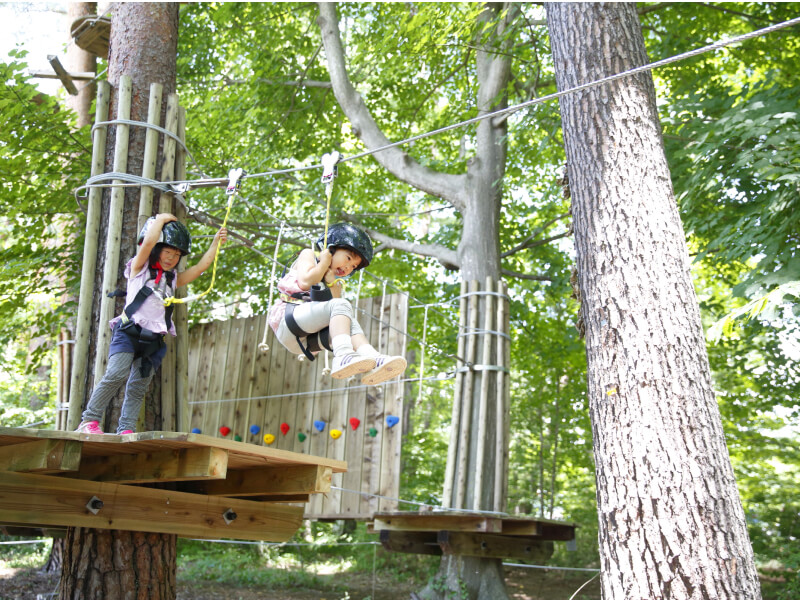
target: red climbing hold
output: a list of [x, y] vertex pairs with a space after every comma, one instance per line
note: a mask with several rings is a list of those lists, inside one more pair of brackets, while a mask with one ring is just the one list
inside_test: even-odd
[[286, 435], [290, 429], [290, 427], [287, 423], [283, 422], [280, 426], [280, 429], [283, 435]]
[[355, 417], [349, 418], [349, 422], [351, 426], [354, 431], [357, 429], [360, 424], [360, 420]]
[[220, 434], [224, 437], [228, 435], [229, 434], [231, 430], [229, 427], [225, 426], [221, 426], [219, 429]]

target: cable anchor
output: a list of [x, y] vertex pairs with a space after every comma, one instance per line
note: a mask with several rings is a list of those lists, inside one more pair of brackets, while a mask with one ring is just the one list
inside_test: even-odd
[[229, 170], [228, 179], [229, 179], [226, 191], [226, 195], [231, 195], [235, 194], [240, 190], [242, 177], [247, 173], [241, 168], [233, 169]]
[[330, 153], [324, 154], [321, 161], [323, 166], [323, 173], [321, 178], [321, 182], [327, 185], [331, 185], [338, 174], [338, 170], [337, 163], [341, 161], [342, 155], [337, 151], [333, 151]]

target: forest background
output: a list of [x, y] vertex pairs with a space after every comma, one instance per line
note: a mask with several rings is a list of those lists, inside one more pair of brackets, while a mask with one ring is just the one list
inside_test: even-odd
[[[654, 71], [667, 156], [693, 262], [693, 275], [706, 329], [776, 288], [755, 319], [740, 319], [710, 336], [708, 350], [725, 431], [757, 560], [795, 571], [800, 567], [800, 400], [797, 282], [800, 278], [800, 68], [800, 32], [795, 27]], [[550, 101], [509, 116], [500, 244], [511, 303], [512, 368], [509, 508], [579, 523], [578, 552], [558, 550], [553, 562], [568, 566], [598, 566], [592, 439], [585, 394], [585, 350], [577, 328], [578, 307], [570, 282], [574, 259], [558, 105]], [[0, 426], [51, 426], [55, 421], [55, 346], [58, 330], [74, 316], [83, 242], [83, 203], [71, 193], [90, 175], [90, 128], [76, 128], [61, 94], [42, 96], [28, 76], [24, 48], [1, 60], [0, 132]], [[181, 6], [178, 58], [178, 92], [187, 112], [187, 145], [204, 172], [222, 178], [235, 166], [253, 173], [319, 163], [321, 155], [335, 149], [349, 156], [363, 150], [333, 96], [313, 4], [280, 3], [198, 3]], [[385, 135], [396, 141], [476, 116], [475, 38], [481, 35], [478, 4], [341, 4], [339, 8], [350, 76]], [[247, 181], [228, 225], [240, 238], [223, 251], [214, 292], [191, 306], [192, 322], [262, 313], [268, 306], [270, 259], [282, 219], [293, 228], [278, 250], [282, 263], [324, 222], [324, 194], [317, 169]], [[460, 216], [449, 205], [397, 181], [369, 157], [341, 164], [333, 204], [333, 220], [346, 216], [416, 251], [435, 246], [454, 248], [461, 238]], [[452, 372], [456, 335], [459, 274], [436, 260], [381, 242], [361, 295], [380, 295], [382, 278], [412, 295], [411, 307], [432, 304], [423, 332], [424, 310], [413, 308], [409, 316], [410, 377], [425, 375]], [[641, 4], [638, 9], [651, 62], [798, 16], [796, 3]], [[407, 384], [401, 489], [404, 500], [440, 504], [449, 430], [452, 381]], [[521, 15], [505, 33], [513, 76], [505, 92], [511, 105], [556, 91], [546, 25], [540, 5], [522, 4]], [[474, 124], [420, 140], [403, 148], [419, 162], [444, 173], [462, 173], [474, 147]], [[227, 199], [220, 190], [199, 190], [188, 195], [192, 233], [210, 236], [223, 217]]]

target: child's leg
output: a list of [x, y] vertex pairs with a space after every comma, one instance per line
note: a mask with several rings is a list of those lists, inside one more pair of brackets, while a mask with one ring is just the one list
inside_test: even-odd
[[91, 421], [102, 421], [108, 404], [117, 393], [129, 374], [133, 360], [134, 353], [120, 352], [111, 355], [103, 377], [94, 390], [86, 408], [82, 415], [82, 422]]
[[166, 345], [163, 345], [159, 350], [146, 359], [153, 363], [146, 376], [142, 376], [142, 358], [137, 358], [133, 363], [126, 387], [125, 394], [117, 429], [117, 434], [127, 431], [135, 432], [138, 419], [145, 394], [156, 370], [160, 365], [166, 353]]

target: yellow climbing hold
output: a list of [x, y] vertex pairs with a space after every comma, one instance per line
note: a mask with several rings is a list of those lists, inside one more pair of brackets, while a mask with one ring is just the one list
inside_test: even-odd
[[331, 429], [330, 431], [330, 435], [333, 439], [337, 439], [342, 435], [342, 431], [341, 431], [337, 429]]
[[266, 433], [263, 437], [264, 442], [268, 445], [272, 444], [275, 440], [275, 436], [272, 434]]

